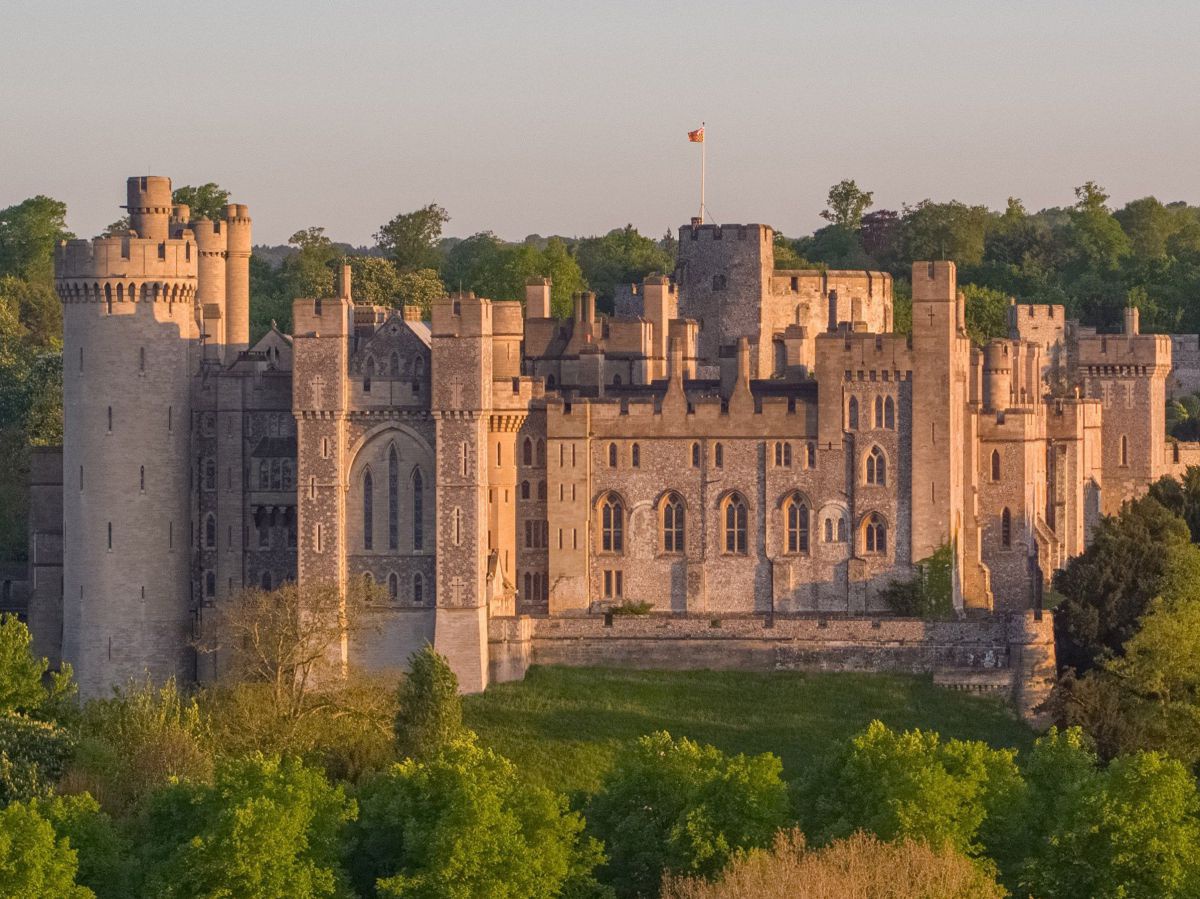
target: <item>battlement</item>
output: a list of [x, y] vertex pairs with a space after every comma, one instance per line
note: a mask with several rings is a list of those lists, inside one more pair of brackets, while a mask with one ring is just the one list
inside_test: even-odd
[[912, 263], [912, 297], [914, 302], [931, 301], [954, 303], [957, 299], [956, 266], [952, 261], [920, 261]]
[[456, 291], [433, 302], [431, 336], [436, 337], [471, 337], [490, 336], [492, 332], [492, 300], [475, 296], [473, 291]]
[[[1081, 328], [1077, 340], [1077, 358], [1079, 366], [1096, 369], [1104, 369], [1116, 374], [1122, 373], [1118, 369], [1135, 369], [1143, 367], [1169, 369], [1172, 359], [1172, 342], [1169, 335], [1138, 334], [1130, 335], [1121, 334], [1109, 335], [1090, 333]], [[1148, 374], [1152, 372], [1128, 371], [1127, 374]]]
[[845, 287], [862, 292], [870, 298], [878, 292], [889, 299], [892, 294], [892, 277], [888, 272], [865, 270], [840, 270], [806, 269], [788, 270], [776, 269], [771, 280], [772, 294], [800, 294], [814, 292], [825, 294], [831, 289], [836, 290]]
[[1014, 301], [1010, 303], [1008, 315], [1010, 324], [1018, 321], [1022, 322], [1039, 323], [1052, 322], [1065, 327], [1065, 309], [1063, 305], [1035, 304], [1019, 304]]
[[770, 226], [759, 224], [730, 224], [726, 225], [706, 224], [695, 225], [690, 224], [679, 227], [678, 241], [681, 245], [686, 241], [748, 240], [752, 238], [769, 244], [773, 242], [774, 231]]
[[60, 242], [55, 252], [55, 274], [57, 279], [85, 279], [100, 280], [112, 278], [135, 279], [188, 279], [196, 277], [198, 252], [196, 243], [190, 231], [183, 231], [180, 237], [160, 241], [126, 236], [66, 241]]

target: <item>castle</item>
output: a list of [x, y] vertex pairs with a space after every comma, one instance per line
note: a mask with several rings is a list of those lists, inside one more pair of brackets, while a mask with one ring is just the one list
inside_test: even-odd
[[[893, 332], [893, 283], [885, 272], [775, 270], [772, 229], [762, 225], [687, 224], [680, 229], [676, 270], [621, 291], [614, 316], [597, 315], [593, 294], [578, 296], [570, 320], [552, 317], [549, 281], [529, 283], [523, 304], [455, 293], [436, 302], [428, 323], [416, 311], [355, 304], [347, 266], [335, 297], [296, 299], [293, 330], [249, 341], [251, 219], [246, 206], [229, 205], [222, 221], [194, 220], [161, 176], [128, 180], [129, 234], [61, 245], [55, 273], [64, 311], [64, 448], [35, 459], [35, 575], [29, 616], [41, 651], [72, 663], [85, 696], [142, 675], [203, 680], [214, 672], [189, 646], [214, 609], [245, 588], [369, 578], [379, 589], [371, 628], [342, 647], [349, 664], [399, 667], [426, 640], [448, 657], [466, 691], [522, 672], [537, 639], [600, 639], [612, 607], [646, 601], [657, 614], [637, 625], [639, 646], [651, 639], [648, 622], [735, 622], [741, 652], [750, 626], [814, 647], [834, 620], [840, 647], [878, 644], [908, 665], [990, 666], [1015, 643], [1046, 642], [1040, 594], [1056, 569], [1084, 549], [1097, 519], [1197, 455], [1164, 439], [1165, 388], [1172, 361], [1170, 337], [1139, 334], [1137, 310], [1128, 310], [1123, 334], [1102, 335], [1065, 320], [1062, 307], [1011, 305], [1009, 338], [972, 347], [953, 262], [913, 263], [911, 337]], [[883, 589], [945, 546], [953, 555], [953, 599], [961, 620], [937, 629], [890, 622]], [[61, 502], [61, 580], [55, 578], [54, 513]], [[961, 648], [984, 632], [999, 635], [986, 651]]]

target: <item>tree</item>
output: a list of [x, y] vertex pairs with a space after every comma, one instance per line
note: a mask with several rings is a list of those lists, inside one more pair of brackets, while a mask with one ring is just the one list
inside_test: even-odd
[[604, 877], [622, 896], [653, 895], [665, 872], [713, 877], [738, 851], [768, 846], [777, 830], [785, 823], [788, 813], [787, 789], [781, 778], [781, 762], [773, 754], [728, 756], [715, 748], [659, 732], [641, 738], [618, 758], [614, 768], [587, 808], [588, 827], [605, 843], [609, 858]]
[[74, 235], [67, 230], [65, 222], [66, 204], [48, 197], [40, 195], [0, 210], [0, 275], [11, 275], [30, 282], [53, 287], [53, 260], [54, 248], [60, 240], [71, 239]]
[[224, 218], [225, 208], [229, 201], [230, 192], [211, 182], [198, 186], [185, 185], [173, 190], [172, 200], [175, 205], [188, 205], [192, 221], [205, 218], [215, 222]]
[[[1190, 465], [1179, 479], [1166, 475], [1150, 486], [1149, 495], [1170, 511], [1181, 518], [1188, 526], [1192, 543], [1200, 543], [1200, 466]], [[1188, 420], [1200, 419], [1200, 396], [1190, 395], [1182, 398], [1180, 405], [1183, 419]]]
[[38, 281], [27, 281], [12, 275], [2, 275], [0, 279], [0, 339], [23, 338], [24, 347], [60, 349], [62, 338], [62, 309], [61, 302], [51, 285]]
[[845, 751], [824, 771], [815, 774], [810, 785], [809, 813], [826, 838], [842, 838], [863, 829], [887, 840], [910, 838], [975, 856], [983, 851], [983, 827], [991, 810], [1004, 808], [1021, 785], [1012, 750], [996, 750], [979, 741], [942, 740], [937, 733], [915, 730], [898, 733], [876, 720], [853, 739]]
[[492, 899], [547, 899], [585, 888], [601, 855], [599, 845], [583, 836], [584, 823], [579, 814], [568, 811], [565, 798], [524, 782], [511, 762], [465, 738], [431, 759], [403, 761], [363, 787], [361, 819], [351, 832], [357, 889], [365, 896], [421, 898], [486, 896]]
[[400, 273], [437, 268], [441, 259], [437, 247], [444, 225], [451, 220], [446, 210], [435, 203], [431, 203], [415, 211], [399, 214], [386, 224], [374, 235], [378, 245], [391, 258]]
[[287, 334], [291, 331], [293, 298], [289, 293], [289, 285], [281, 268], [276, 268], [259, 254], [253, 253], [249, 265], [250, 287], [250, 339], [252, 344], [257, 342], [274, 324]]
[[913, 206], [905, 205], [902, 222], [903, 244], [907, 260], [952, 260], [961, 266], [979, 263], [983, 258], [984, 238], [991, 214], [983, 206], [969, 206], [958, 201], [937, 204], [927, 199]]
[[1009, 297], [1000, 291], [972, 284], [965, 284], [962, 288], [965, 300], [965, 316], [968, 334], [976, 345], [981, 346], [996, 338], [1007, 338], [1009, 333], [1008, 324]]
[[430, 646], [410, 655], [410, 671], [400, 684], [398, 691], [398, 709], [395, 725], [397, 745], [401, 756], [426, 760], [465, 735], [462, 720], [462, 708], [457, 679], [446, 660]]
[[1131, 201], [1112, 215], [1129, 239], [1130, 249], [1133, 254], [1144, 259], [1166, 258], [1168, 251], [1168, 243], [1171, 237], [1184, 222], [1153, 196]]
[[77, 853], [78, 863], [77, 882], [93, 891], [99, 899], [125, 899], [129, 894], [129, 858], [132, 853], [132, 848], [111, 819], [89, 793], [82, 793], [35, 800], [29, 805], [49, 822], [59, 840], [68, 840], [71, 848]]
[[281, 267], [286, 293], [291, 299], [328, 297], [333, 295], [335, 286], [334, 264], [341, 258], [341, 254], [324, 232], [324, 228], [312, 227], [294, 233], [287, 243], [297, 248], [297, 252], [286, 258]]
[[1187, 525], [1150, 496], [1126, 504], [1118, 515], [1105, 517], [1095, 529], [1088, 549], [1055, 575], [1055, 590], [1064, 596], [1055, 612], [1055, 630], [1059, 665], [1084, 673], [1106, 658], [1119, 654], [1129, 638], [1135, 633], [1152, 597], [1172, 592], [1179, 585], [1200, 580], [1200, 549], [1191, 543]]
[[1019, 829], [1019, 862], [1008, 860], [1006, 880], [1022, 895], [1054, 896], [1063, 899], [1117, 899], [1136, 896], [1175, 897], [1195, 896], [1200, 884], [1200, 827], [1196, 815], [1200, 807], [1195, 781], [1181, 763], [1156, 753], [1139, 753], [1120, 757], [1101, 770], [1091, 746], [1078, 730], [1060, 732], [1055, 729], [1037, 741], [1026, 766], [1027, 791], [1022, 814], [1013, 818], [1013, 827]]
[[861, 832], [817, 849], [808, 848], [802, 832], [780, 831], [770, 852], [756, 851], [735, 858], [714, 883], [700, 878], [666, 878], [661, 899], [830, 899], [834, 897], [853, 897], [877, 899], [1001, 899], [1007, 894], [977, 863], [950, 849], [935, 849], [911, 839], [890, 843]]
[[364, 609], [377, 590], [359, 579], [351, 579], [343, 589], [332, 583], [286, 583], [271, 591], [248, 589], [218, 605], [195, 645], [202, 653], [220, 653], [221, 677], [228, 682], [254, 682], [268, 685], [274, 707], [281, 716], [293, 720], [311, 712], [305, 696], [318, 685], [319, 676], [332, 668], [335, 677], [342, 675], [335, 662], [342, 640], [370, 625]]
[[603, 308], [610, 308], [617, 286], [639, 282], [651, 273], [670, 273], [674, 268], [674, 257], [659, 243], [641, 234], [630, 224], [620, 229], [615, 229], [600, 237], [590, 237], [579, 240], [573, 249], [583, 278], [596, 293]]
[[1115, 268], [1120, 258], [1129, 252], [1129, 241], [1120, 224], [1112, 215], [1106, 204], [1108, 196], [1100, 186], [1091, 180], [1074, 190], [1077, 202], [1070, 214], [1070, 223], [1066, 231], [1066, 237], [1077, 266], [1085, 266], [1098, 271], [1104, 272]]
[[106, 810], [116, 815], [124, 815], [153, 791], [177, 779], [208, 780], [213, 766], [210, 731], [194, 698], [181, 694], [172, 679], [158, 687], [151, 683], [131, 684], [115, 691], [111, 697], [92, 700], [84, 705], [74, 730], [80, 744], [66, 775], [76, 789], [86, 788]]
[[435, 301], [446, 295], [446, 289], [436, 270], [432, 269], [421, 269], [416, 271], [399, 274], [396, 295], [399, 306], [414, 306], [420, 308], [423, 320], [430, 320], [432, 313], [432, 306]]
[[477, 295], [499, 300], [523, 300], [526, 282], [531, 278], [551, 277], [552, 281], [552, 301], [557, 314], [563, 314], [570, 308], [570, 295], [586, 286], [576, 262], [560, 239], [551, 238], [543, 251], [530, 244], [507, 244], [489, 232], [482, 232], [459, 242], [448, 252], [442, 271], [442, 279], [450, 290], [471, 290]]
[[873, 192], [860, 190], [854, 180], [846, 179], [831, 187], [827, 197], [827, 208], [820, 213], [821, 217], [830, 222], [835, 226], [850, 231], [857, 231], [861, 225], [864, 212], [873, 205]]
[[76, 884], [77, 856], [67, 840], [56, 838], [53, 826], [28, 805], [17, 802], [9, 805], [0, 812], [0, 897], [55, 897], [59, 899], [95, 899], [92, 891]]
[[184, 781], [169, 785], [154, 795], [138, 828], [137, 843], [142, 847], [141, 870], [143, 881], [140, 895], [165, 899], [183, 899], [224, 896], [246, 899], [311, 899], [352, 896], [340, 863], [342, 831], [356, 815], [357, 807], [340, 786], [331, 786], [321, 773], [292, 758], [281, 759], [256, 755], [219, 764], [211, 786]]
[[59, 672], [46, 676], [50, 665], [46, 658], [37, 659], [31, 652], [32, 636], [28, 628], [15, 614], [0, 615], [0, 714], [23, 713], [36, 713], [45, 706], [56, 704], [73, 693], [74, 687], [71, 681], [72, 672], [69, 664], [64, 664]]
[[773, 240], [774, 270], [793, 270], [810, 268], [811, 264], [796, 251], [794, 242], [786, 238], [783, 234], [776, 232]]
[[352, 255], [346, 260], [351, 267], [353, 297], [356, 304], [363, 304], [381, 306], [395, 306], [397, 297], [401, 289], [399, 272], [390, 260], [379, 257]]

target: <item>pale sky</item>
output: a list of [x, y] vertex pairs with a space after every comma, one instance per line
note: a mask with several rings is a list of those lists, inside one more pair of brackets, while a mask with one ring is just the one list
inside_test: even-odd
[[829, 186], [847, 176], [875, 193], [877, 207], [950, 197], [1002, 209], [1007, 196], [1020, 195], [1031, 209], [1071, 203], [1073, 187], [1091, 178], [1106, 186], [1117, 203], [1148, 194], [1200, 203], [1200, 8], [1193, 2], [1031, 2], [922, 0], [810, 2], [608, 0], [543, 2], [160, 2], [0, 0], [0, 208], [41, 192], [68, 202], [70, 227], [88, 237], [117, 217], [128, 174], [168, 174], [177, 185], [215, 180], [252, 209], [256, 242], [282, 242], [298, 228], [322, 225], [333, 238], [363, 244], [391, 216], [435, 200], [451, 212], [447, 234], [464, 236], [487, 228], [510, 240], [532, 233], [593, 234], [630, 222], [653, 237], [688, 220], [698, 205], [698, 149], [685, 133], [707, 121], [709, 220], [769, 223], [791, 235], [814, 229]]

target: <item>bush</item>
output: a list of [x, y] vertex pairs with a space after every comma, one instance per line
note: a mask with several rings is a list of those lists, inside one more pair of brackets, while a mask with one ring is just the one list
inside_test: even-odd
[[954, 560], [952, 546], [944, 543], [933, 555], [917, 563], [917, 571], [913, 578], [905, 582], [893, 581], [883, 592], [883, 597], [895, 613], [903, 616], [930, 619], [949, 619], [955, 617], [952, 586]]
[[800, 831], [780, 832], [771, 852], [756, 851], [735, 859], [714, 883], [700, 878], [667, 878], [661, 899], [1001, 899], [1007, 893], [971, 860], [949, 849], [936, 850], [917, 842], [906, 840], [890, 844], [860, 832], [822, 848], [809, 850]]
[[579, 815], [568, 811], [564, 797], [523, 783], [512, 763], [467, 738], [453, 744], [431, 759], [408, 759], [363, 786], [361, 820], [352, 828], [356, 884], [364, 896], [436, 899], [447, 896], [486, 896], [492, 899], [528, 899], [583, 894], [591, 884], [591, 872], [601, 857], [599, 846], [581, 836], [585, 824]]
[[653, 604], [647, 601], [625, 601], [612, 607], [610, 611], [616, 616], [647, 616], [653, 609]]
[[664, 731], [642, 737], [624, 753], [587, 810], [588, 828], [603, 841], [610, 858], [603, 877], [623, 896], [654, 894], [665, 872], [715, 876], [738, 850], [767, 846], [788, 816], [788, 798], [780, 761], [772, 754], [727, 756], [714, 747], [700, 745], [685, 738], [675, 740]]

